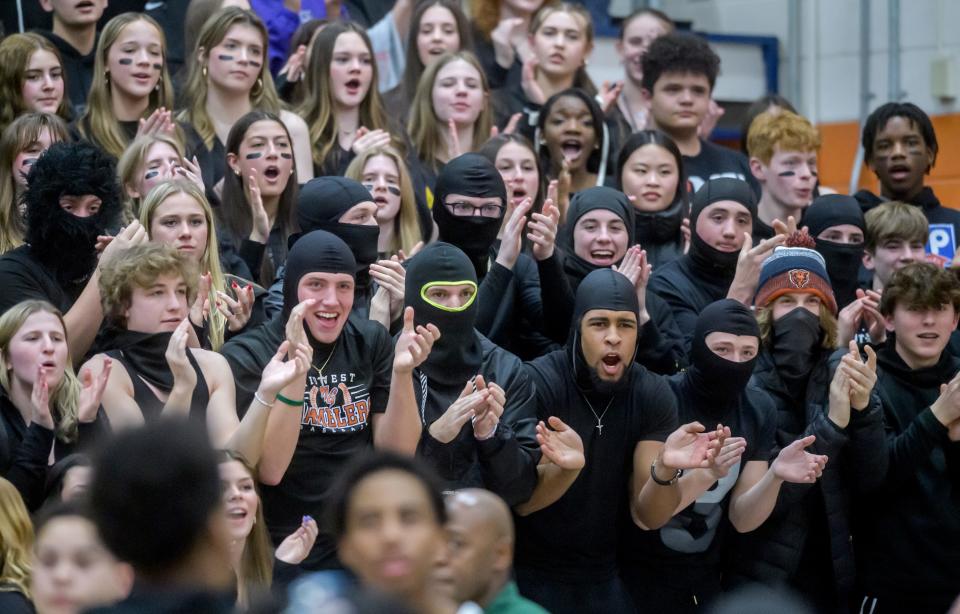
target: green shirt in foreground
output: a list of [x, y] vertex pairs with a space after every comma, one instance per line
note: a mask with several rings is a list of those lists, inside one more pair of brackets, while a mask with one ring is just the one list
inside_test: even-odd
[[536, 603], [521, 596], [515, 583], [511, 581], [507, 583], [501, 591], [484, 611], [485, 614], [549, 614], [549, 612]]

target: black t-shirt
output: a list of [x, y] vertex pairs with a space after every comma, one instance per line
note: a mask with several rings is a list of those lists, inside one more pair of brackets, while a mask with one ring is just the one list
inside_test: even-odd
[[[266, 520], [274, 543], [278, 544], [300, 526], [304, 514], [323, 519], [329, 487], [343, 465], [359, 452], [372, 446], [373, 415], [385, 412], [388, 398], [393, 355], [391, 342], [386, 330], [379, 323], [350, 317], [330, 356], [329, 352], [315, 351], [313, 368], [308, 372], [301, 419], [300, 435], [292, 460], [281, 482], [275, 486], [263, 486], [261, 494]], [[333, 537], [321, 532], [311, 553], [301, 566], [308, 569], [338, 568]], [[329, 355], [330, 359], [320, 374], [318, 370], [327, 360]]]
[[84, 288], [86, 280], [73, 284], [63, 285], [56, 279], [54, 271], [46, 266], [37, 259], [29, 245], [24, 245], [14, 249], [0, 257], [0, 286], [3, 290], [0, 294], [0, 313], [4, 313], [11, 307], [24, 300], [35, 299], [48, 301], [64, 313], [69, 310]]
[[738, 409], [721, 416], [706, 414], [694, 408], [684, 382], [685, 374], [681, 373], [670, 377], [670, 385], [678, 397], [680, 423], [697, 421], [710, 426], [719, 422], [730, 427], [733, 436], [745, 438], [747, 445], [740, 462], [733, 466], [727, 475], [704, 493], [693, 503], [669, 520], [665, 527], [652, 531], [639, 529], [624, 513], [626, 528], [620, 558], [624, 565], [642, 567], [646, 574], [655, 574], [658, 583], [676, 588], [696, 590], [698, 578], [705, 574], [718, 575], [723, 536], [728, 527], [727, 512], [730, 495], [747, 462], [754, 461], [768, 462], [773, 445], [776, 422], [776, 409], [770, 396], [754, 384], [749, 385]]
[[683, 166], [693, 192], [698, 191], [703, 184], [710, 180], [724, 177], [739, 179], [749, 183], [756, 194], [760, 194], [759, 186], [752, 174], [747, 158], [741, 153], [705, 140], [701, 139], [701, 152], [695, 156], [683, 156]]
[[597, 415], [602, 417], [602, 435], [595, 417], [574, 384], [568, 349], [561, 349], [524, 365], [536, 387], [538, 419], [545, 421], [551, 416], [557, 416], [578, 433], [583, 441], [586, 463], [576, 480], [562, 497], [550, 506], [527, 516], [516, 518], [517, 532], [516, 566], [551, 574], [557, 580], [582, 583], [609, 579], [616, 575], [617, 525], [618, 512], [627, 502], [635, 448], [640, 441], [664, 441], [677, 426], [676, 400], [665, 379], [652, 374], [637, 364], [631, 366], [632, 383], [609, 400], [589, 399]]

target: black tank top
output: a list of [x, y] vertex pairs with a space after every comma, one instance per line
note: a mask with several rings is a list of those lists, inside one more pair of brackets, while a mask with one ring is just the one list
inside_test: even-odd
[[[145, 423], [155, 422], [161, 415], [165, 403], [159, 399], [153, 391], [126, 360], [122, 350], [111, 350], [105, 354], [124, 366], [133, 384], [134, 399], [142, 413]], [[186, 351], [188, 360], [196, 372], [197, 380], [192, 394], [189, 418], [201, 421], [205, 426], [206, 422], [206, 412], [210, 396], [209, 390], [203, 373], [192, 351]]]

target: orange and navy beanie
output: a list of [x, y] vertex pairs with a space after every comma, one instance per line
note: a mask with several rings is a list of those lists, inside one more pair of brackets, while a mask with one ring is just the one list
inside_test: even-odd
[[837, 315], [838, 309], [824, 259], [816, 250], [807, 247], [791, 246], [779, 246], [762, 264], [757, 292], [753, 301], [756, 307], [763, 307], [773, 302], [781, 295], [797, 292], [811, 293], [817, 295], [833, 314]]

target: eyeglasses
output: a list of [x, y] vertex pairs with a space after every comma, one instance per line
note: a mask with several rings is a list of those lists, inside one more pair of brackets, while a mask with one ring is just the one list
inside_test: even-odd
[[474, 205], [466, 202], [458, 201], [459, 202], [446, 203], [446, 207], [455, 215], [460, 216], [474, 216], [479, 215], [483, 217], [496, 218], [501, 217], [503, 210], [503, 206], [494, 204]]

